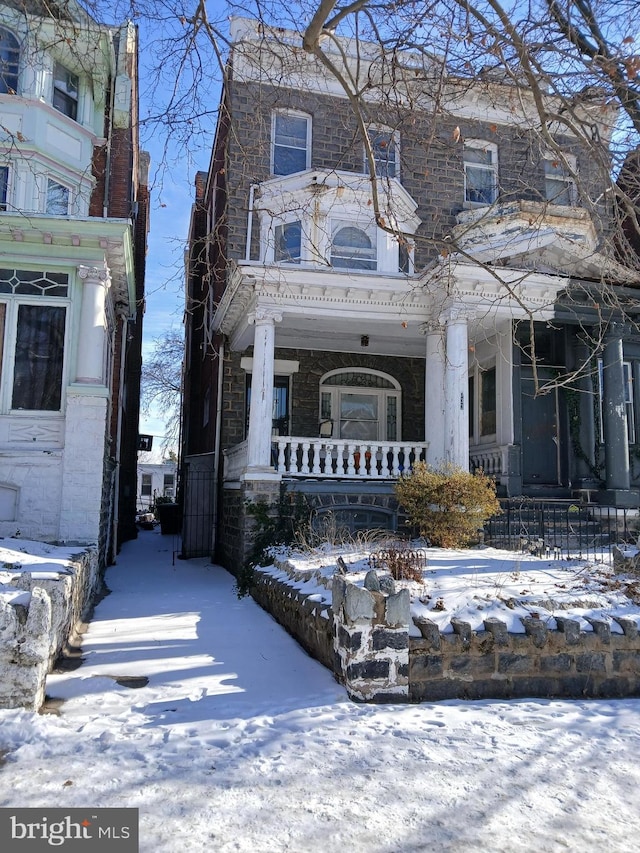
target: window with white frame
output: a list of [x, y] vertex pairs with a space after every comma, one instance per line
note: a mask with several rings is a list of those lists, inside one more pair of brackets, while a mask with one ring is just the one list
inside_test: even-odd
[[496, 201], [498, 193], [498, 150], [495, 144], [479, 140], [466, 140], [464, 144], [464, 165], [465, 203], [489, 205]]
[[371, 223], [364, 227], [355, 225], [351, 222], [342, 220], [333, 220], [331, 224], [331, 266], [341, 269], [360, 270], [377, 270], [377, 236], [375, 223]]
[[52, 179], [48, 179], [47, 182], [45, 208], [45, 212], [50, 215], [65, 216], [69, 214], [70, 194], [69, 188]]
[[152, 475], [143, 473], [141, 476], [141, 493], [140, 493], [142, 497], [150, 497], [152, 494]]
[[0, 94], [16, 94], [18, 87], [18, 77], [20, 57], [20, 46], [18, 41], [11, 31], [4, 28], [0, 27]]
[[61, 410], [65, 334], [67, 309], [66, 304], [69, 288], [68, 277], [66, 273], [1, 268], [0, 273], [0, 353], [4, 352], [6, 356], [4, 364], [0, 364], [3, 408], [36, 411], [57, 411]]
[[165, 497], [173, 498], [175, 495], [175, 474], [163, 474], [163, 493]]
[[[375, 165], [376, 176], [380, 178], [395, 178], [399, 176], [399, 136], [393, 130], [369, 128], [368, 133], [369, 140]], [[365, 172], [369, 173], [369, 163], [365, 154]]]
[[357, 441], [400, 441], [401, 389], [399, 383], [389, 375], [373, 370], [352, 368], [333, 371], [325, 375], [320, 381], [320, 422], [325, 430], [329, 424], [332, 437]]
[[0, 168], [0, 211], [5, 211], [8, 209], [9, 201], [9, 167], [3, 164]]
[[274, 261], [277, 263], [300, 263], [302, 254], [302, 225], [300, 221], [293, 222], [277, 225], [275, 229]]
[[73, 73], [56, 61], [54, 64], [53, 87], [53, 107], [70, 118], [76, 120], [78, 112], [78, 101], [79, 83], [78, 76]]
[[302, 113], [277, 111], [272, 116], [272, 174], [277, 175], [287, 175], [306, 170], [310, 165], [311, 137], [311, 117]]
[[571, 174], [571, 170], [575, 173], [576, 165], [575, 156], [565, 155], [566, 164], [553, 154], [546, 154], [544, 161], [545, 187], [545, 198], [552, 204], [569, 206], [576, 204], [576, 189], [574, 180]]

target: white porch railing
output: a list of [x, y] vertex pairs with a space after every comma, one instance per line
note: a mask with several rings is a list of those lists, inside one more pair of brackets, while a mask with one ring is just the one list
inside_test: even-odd
[[476, 445], [470, 448], [470, 466], [472, 471], [482, 469], [485, 474], [496, 479], [500, 479], [501, 475], [508, 471], [508, 457], [509, 445], [504, 445], [500, 446], [492, 444], [493, 445], [481, 446]]
[[328, 478], [395, 479], [403, 472], [410, 469], [414, 462], [425, 459], [428, 443], [382, 442], [361, 442], [336, 439], [326, 439], [288, 436], [273, 439], [274, 462], [279, 473], [289, 476]]
[[246, 439], [238, 444], [230, 448], [223, 451], [224, 459], [224, 480], [229, 482], [239, 480], [241, 475], [245, 472], [247, 465], [247, 454], [248, 448]]

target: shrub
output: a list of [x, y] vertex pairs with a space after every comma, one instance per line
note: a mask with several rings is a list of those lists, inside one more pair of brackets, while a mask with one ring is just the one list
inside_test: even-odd
[[467, 546], [477, 538], [477, 533], [487, 520], [501, 511], [496, 495], [495, 483], [480, 470], [473, 474], [451, 465], [436, 470], [422, 462], [418, 462], [411, 473], [402, 476], [396, 484], [395, 491], [399, 502], [406, 512], [410, 522], [418, 528], [421, 535], [427, 537], [433, 545], [450, 548]]

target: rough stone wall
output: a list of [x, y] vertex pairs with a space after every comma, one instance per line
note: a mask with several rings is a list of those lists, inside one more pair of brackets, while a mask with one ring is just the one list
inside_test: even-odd
[[315, 601], [297, 588], [294, 583], [278, 579], [257, 569], [254, 573], [251, 593], [256, 602], [268, 612], [315, 658], [328, 668], [334, 670], [334, 649], [333, 644], [334, 628], [330, 603]]
[[468, 623], [452, 620], [454, 634], [439, 635], [436, 624], [424, 619], [419, 626], [423, 635], [422, 639], [410, 638], [410, 697], [412, 701], [434, 701], [448, 699], [518, 698], [522, 697], [613, 698], [640, 695], [640, 641], [636, 621], [629, 618], [617, 619], [624, 633], [612, 633], [608, 622], [593, 620], [593, 632], [582, 632], [578, 621], [556, 617], [558, 630], [548, 630], [541, 620], [530, 618], [524, 620], [525, 634], [508, 633], [506, 624], [496, 619], [485, 620], [485, 631], [473, 632]]
[[247, 505], [263, 502], [273, 507], [278, 501], [280, 486], [278, 481], [248, 481], [241, 484], [240, 488], [224, 489], [220, 506], [219, 533], [217, 543], [217, 560], [235, 575], [244, 567], [252, 552], [257, 527], [255, 519], [247, 510]]
[[[506, 624], [497, 619], [486, 619], [483, 631], [472, 631], [470, 624], [453, 618], [454, 634], [441, 634], [436, 623], [426, 618], [413, 620], [422, 637], [410, 636], [409, 597], [407, 590], [396, 591], [392, 581], [369, 571], [363, 589], [338, 572], [331, 578], [324, 578], [328, 591], [321, 602], [300, 591], [301, 582], [311, 579], [310, 573], [297, 573], [285, 563], [277, 563], [289, 576], [289, 580], [277, 580], [264, 572], [257, 572], [254, 597], [315, 657], [335, 672], [353, 700], [374, 702], [435, 701], [450, 699], [565, 698], [611, 698], [640, 696], [640, 639], [637, 619], [628, 616], [615, 619], [623, 633], [612, 632], [610, 623], [592, 618], [592, 632], [581, 631], [578, 621], [556, 616], [557, 630], [549, 630], [541, 620], [530, 617], [523, 620], [525, 633], [509, 633]], [[332, 638], [333, 654], [328, 654], [328, 639]], [[328, 603], [332, 587], [332, 605]]]
[[350, 698], [356, 701], [393, 702], [407, 701], [409, 694], [409, 643], [410, 599], [408, 590], [404, 589], [397, 592], [392, 588], [385, 592], [381, 591], [376, 573], [372, 571], [367, 574], [364, 588], [351, 583], [339, 574], [334, 575], [332, 606], [334, 621], [334, 645], [336, 660], [335, 666], [344, 683]]
[[92, 603], [101, 585], [97, 549], [91, 548], [76, 555], [69, 562], [68, 569], [48, 572], [48, 577], [43, 574], [17, 570], [11, 572], [10, 585], [5, 586], [5, 593], [20, 590], [30, 594], [29, 604], [12, 603], [11, 595], [0, 595], [0, 708], [22, 707], [37, 711], [44, 701], [45, 677], [68, 642], [72, 643], [81, 623], [87, 618]]

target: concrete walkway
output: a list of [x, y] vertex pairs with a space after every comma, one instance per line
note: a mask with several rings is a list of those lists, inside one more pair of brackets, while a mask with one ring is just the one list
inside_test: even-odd
[[155, 530], [141, 532], [138, 539], [124, 544], [116, 564], [107, 569], [106, 582], [110, 592], [97, 606], [82, 644], [83, 663], [74, 671], [48, 676], [47, 694], [61, 701], [62, 715], [88, 713], [90, 704], [100, 701], [104, 710], [117, 713], [132, 703], [131, 689], [136, 689], [136, 702], [142, 711], [166, 722], [168, 713], [174, 723], [184, 714], [194, 720], [194, 701], [199, 705], [197, 716], [213, 720], [221, 714], [242, 716], [308, 707], [312, 701], [333, 702], [346, 695], [330, 673], [312, 658], [265, 612], [250, 598], [237, 599], [234, 579], [227, 571], [205, 559], [181, 560], [174, 556], [180, 542]]

